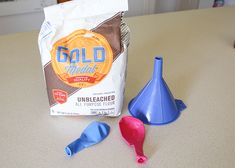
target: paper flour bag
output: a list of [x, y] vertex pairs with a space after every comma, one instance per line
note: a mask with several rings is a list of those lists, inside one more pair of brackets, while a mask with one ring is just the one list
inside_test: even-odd
[[41, 28], [39, 36], [39, 46], [48, 94], [51, 115], [98, 115], [117, 116], [121, 113], [124, 96], [124, 92], [127, 60], [127, 49], [129, 42], [129, 29], [122, 20], [123, 11], [128, 10], [128, 4], [127, 0], [109, 1], [111, 0], [76, 0], [48, 7], [44, 9], [45, 16], [45, 20]]

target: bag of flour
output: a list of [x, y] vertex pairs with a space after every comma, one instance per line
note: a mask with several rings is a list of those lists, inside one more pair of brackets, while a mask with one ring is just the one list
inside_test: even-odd
[[48, 94], [51, 115], [97, 115], [118, 116], [121, 112], [123, 103], [127, 60], [127, 49], [129, 42], [129, 29], [122, 20], [123, 11], [128, 10], [128, 0], [122, 0], [114, 1], [106, 0], [76, 0], [48, 7], [44, 9], [45, 16], [45, 20], [41, 28], [39, 36], [39, 46]]

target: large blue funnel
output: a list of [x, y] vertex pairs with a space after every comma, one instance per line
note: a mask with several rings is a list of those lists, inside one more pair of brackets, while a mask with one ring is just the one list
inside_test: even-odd
[[162, 76], [162, 67], [163, 61], [161, 57], [155, 57], [154, 68], [153, 74], [152, 78], [140, 92], [135, 98], [131, 100], [128, 106], [129, 112], [130, 110], [131, 115], [141, 120], [146, 124], [153, 125], [159, 125], [166, 124], [172, 122], [177, 119], [180, 114], [180, 110], [181, 111], [186, 108], [186, 106], [183, 102], [183, 101], [175, 99], [169, 89]]

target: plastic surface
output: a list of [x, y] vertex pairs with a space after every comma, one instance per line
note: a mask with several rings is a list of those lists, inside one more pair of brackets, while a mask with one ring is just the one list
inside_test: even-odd
[[89, 147], [101, 142], [103, 140], [107, 137], [110, 131], [110, 127], [106, 123], [98, 122], [93, 122], [89, 125], [88, 125], [79, 138], [65, 147], [65, 151], [68, 156], [71, 156], [78, 152], [79, 152], [85, 148]]
[[181, 111], [186, 108], [186, 105], [184, 104], [182, 100], [175, 100], [166, 83], [162, 77], [162, 67], [163, 61], [161, 57], [155, 57], [154, 68], [153, 74], [152, 78], [147, 84], [133, 100], [129, 103], [128, 108], [132, 116], [136, 117], [142, 121], [146, 124], [153, 125], [160, 125], [169, 123], [177, 119], [180, 114], [180, 110]]
[[147, 161], [147, 157], [144, 155], [143, 150], [143, 146], [145, 135], [145, 130], [144, 125], [140, 120], [130, 116], [125, 116], [124, 118], [123, 116], [119, 122], [119, 126], [121, 134], [124, 139], [129, 145], [133, 145], [135, 149], [136, 155], [136, 161], [141, 164], [146, 162]]

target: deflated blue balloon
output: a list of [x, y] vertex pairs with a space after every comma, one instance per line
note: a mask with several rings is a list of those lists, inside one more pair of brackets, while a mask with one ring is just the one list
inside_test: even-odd
[[65, 147], [65, 151], [68, 156], [71, 156], [78, 152], [79, 152], [84, 149], [99, 143], [107, 137], [110, 131], [110, 126], [105, 123], [101, 122], [93, 122], [89, 125], [88, 125], [79, 138]]

